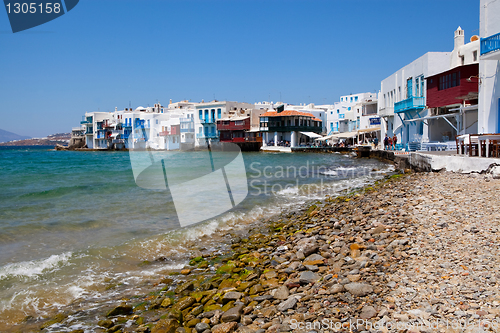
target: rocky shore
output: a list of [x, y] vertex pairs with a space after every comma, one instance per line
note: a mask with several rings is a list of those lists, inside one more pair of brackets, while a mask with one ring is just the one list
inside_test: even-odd
[[116, 332], [193, 333], [336, 332], [467, 332], [500, 331], [500, 302], [499, 227], [500, 217], [497, 195], [500, 189], [500, 181], [484, 175], [464, 175], [441, 172], [397, 175], [345, 197], [327, 198], [299, 211], [278, 216], [249, 230], [245, 235], [232, 234], [230, 250], [210, 254], [200, 247], [186, 267], [152, 281], [154, 288], [148, 296], [130, 298], [125, 297], [120, 304], [109, 305], [109, 312], [96, 314], [94, 322], [78, 328], [72, 324], [79, 314], [62, 314], [44, 322], [40, 329], [49, 332]]

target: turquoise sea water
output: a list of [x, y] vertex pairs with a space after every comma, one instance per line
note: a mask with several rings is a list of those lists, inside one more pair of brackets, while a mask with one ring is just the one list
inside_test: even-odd
[[[0, 331], [6, 331], [27, 316], [43, 317], [77, 300], [104, 300], [115, 292], [106, 288], [112, 283], [127, 285], [133, 288], [145, 277], [156, 274], [167, 267], [182, 267], [190, 253], [190, 243], [203, 241], [209, 248], [230, 227], [237, 228], [257, 219], [264, 218], [328, 194], [335, 195], [348, 188], [363, 186], [393, 171], [391, 167], [375, 160], [356, 159], [349, 155], [333, 154], [305, 154], [243, 153], [250, 193], [244, 201], [230, 211], [200, 223], [181, 229], [169, 191], [142, 189], [135, 184], [128, 152], [85, 152], [55, 151], [49, 148], [1, 147], [0, 152]], [[164, 258], [162, 266], [140, 266], [143, 261], [153, 261], [159, 257]]]

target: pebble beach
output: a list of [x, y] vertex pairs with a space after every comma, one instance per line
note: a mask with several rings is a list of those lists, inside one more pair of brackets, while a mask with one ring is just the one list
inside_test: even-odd
[[124, 295], [120, 302], [109, 304], [109, 311], [92, 313], [92, 321], [82, 322], [75, 313], [63, 313], [42, 322], [27, 319], [24, 331], [37, 327], [34, 331], [83, 333], [90, 332], [214, 333], [315, 332], [500, 332], [500, 269], [498, 253], [500, 235], [498, 229], [500, 216], [497, 197], [500, 187], [500, 181], [486, 174], [460, 174], [440, 172], [397, 174], [345, 196], [320, 200], [293, 212], [288, 212], [251, 225], [244, 231], [228, 232], [219, 250], [209, 252], [200, 245], [193, 249], [193, 256], [186, 266], [145, 282], [150, 285], [150, 293], [141, 297]]

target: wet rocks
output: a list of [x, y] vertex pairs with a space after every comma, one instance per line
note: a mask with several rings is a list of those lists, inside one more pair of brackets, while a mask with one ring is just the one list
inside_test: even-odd
[[151, 333], [175, 333], [178, 327], [179, 329], [180, 325], [178, 321], [173, 319], [162, 319], [152, 328]]
[[133, 311], [133, 307], [124, 303], [114, 308], [108, 312], [106, 316], [109, 317], [123, 315], [127, 315], [132, 313]]

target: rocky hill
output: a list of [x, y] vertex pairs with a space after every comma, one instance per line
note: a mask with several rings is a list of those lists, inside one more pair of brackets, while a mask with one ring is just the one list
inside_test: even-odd
[[0, 143], [0, 146], [48, 146], [63, 145], [67, 145], [71, 137], [71, 133], [58, 133], [42, 138], [37, 138], [19, 139], [6, 142]]

